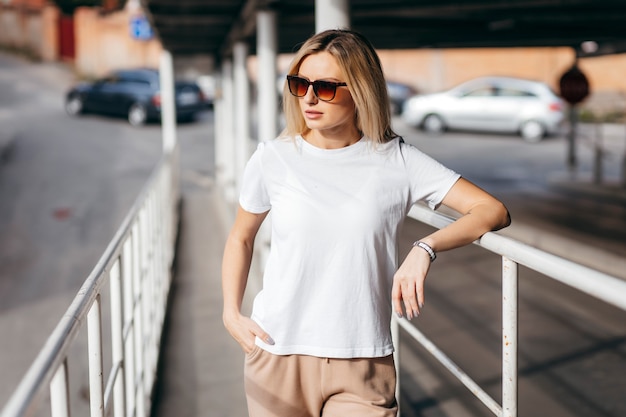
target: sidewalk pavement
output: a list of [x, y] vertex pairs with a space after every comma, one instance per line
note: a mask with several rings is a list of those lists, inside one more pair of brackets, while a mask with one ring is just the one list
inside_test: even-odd
[[[222, 252], [228, 230], [234, 219], [234, 211], [229, 208], [214, 186], [210, 188], [183, 190], [180, 231], [175, 270], [170, 296], [170, 305], [163, 335], [161, 357], [152, 417], [244, 417], [248, 415], [243, 386], [243, 351], [225, 330], [222, 320], [221, 265]], [[244, 308], [250, 305], [250, 300], [246, 299]]]

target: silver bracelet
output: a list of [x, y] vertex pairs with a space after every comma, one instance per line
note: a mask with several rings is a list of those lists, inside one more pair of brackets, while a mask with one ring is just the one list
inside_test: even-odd
[[432, 248], [431, 246], [424, 242], [420, 241], [413, 242], [413, 246], [415, 246], [419, 247], [423, 249], [428, 253], [430, 257], [431, 263], [435, 260], [437, 256], [435, 252]]

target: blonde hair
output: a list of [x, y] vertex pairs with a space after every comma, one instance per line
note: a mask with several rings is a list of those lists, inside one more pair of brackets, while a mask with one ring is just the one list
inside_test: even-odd
[[[388, 94], [385, 80], [379, 58], [370, 42], [361, 34], [348, 30], [329, 30], [318, 33], [310, 38], [302, 45], [292, 61], [288, 71], [288, 75], [296, 75], [302, 62], [306, 57], [321, 52], [328, 52], [335, 58], [344, 76], [356, 108], [355, 117], [356, 126], [363, 135], [377, 143], [384, 143], [398, 136], [391, 128], [391, 118]], [[298, 98], [290, 94], [286, 82], [283, 89], [283, 108], [287, 125], [281, 136], [295, 136], [305, 134], [309, 130], [301, 113]]]

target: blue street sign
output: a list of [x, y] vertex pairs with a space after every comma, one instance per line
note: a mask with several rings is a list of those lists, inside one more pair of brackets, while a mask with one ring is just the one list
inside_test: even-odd
[[132, 18], [130, 22], [130, 32], [132, 37], [139, 40], [149, 40], [153, 38], [154, 34], [149, 22], [145, 16], [138, 16]]

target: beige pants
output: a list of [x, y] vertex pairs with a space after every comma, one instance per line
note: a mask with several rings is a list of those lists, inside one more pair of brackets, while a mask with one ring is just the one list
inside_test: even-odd
[[393, 356], [378, 358], [332, 359], [301, 355], [274, 355], [257, 347], [246, 356], [244, 372], [245, 387], [250, 417], [395, 417], [397, 412], [395, 393], [396, 379]]

